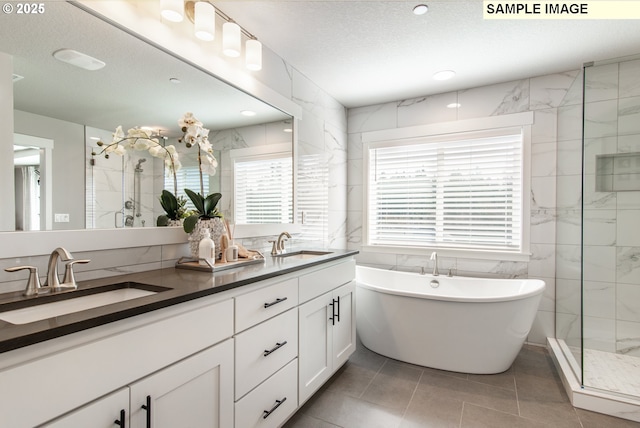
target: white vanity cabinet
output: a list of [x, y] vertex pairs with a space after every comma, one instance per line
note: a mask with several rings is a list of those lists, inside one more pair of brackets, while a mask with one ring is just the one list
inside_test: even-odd
[[236, 318], [235, 391], [235, 428], [274, 428], [280, 426], [294, 413], [298, 406], [297, 393], [298, 319], [298, 277], [292, 277], [283, 281], [271, 280], [263, 282], [264, 287], [240, 296], [236, 297], [236, 314], [244, 314]]
[[348, 256], [219, 293], [153, 311], [5, 353], [0, 360], [0, 425], [15, 428], [31, 427], [68, 428], [82, 427], [103, 428], [122, 426], [133, 428], [215, 427], [222, 428], [276, 428], [282, 426], [293, 414], [347, 359], [355, 349], [355, 261]]
[[[106, 419], [114, 426], [121, 410], [125, 409], [127, 425], [130, 417], [129, 405], [117, 405], [117, 411], [107, 418], [98, 415], [111, 406], [111, 393], [118, 397], [123, 389], [137, 390], [138, 382], [147, 382], [158, 389], [138, 392], [146, 399], [147, 395], [167, 401], [156, 406], [159, 411], [163, 410], [166, 402], [183, 400], [178, 394], [162, 394], [161, 390], [174, 390], [176, 385], [186, 385], [182, 391], [191, 393], [208, 381], [212, 390], [224, 386], [226, 390], [217, 397], [218, 402], [212, 404], [227, 423], [219, 425], [225, 428], [233, 425], [233, 338], [233, 300], [227, 297], [224, 301], [218, 296], [210, 296], [151, 312], [10, 352], [0, 364], [0, 425], [14, 428], [31, 427], [48, 424], [55, 427], [98, 426]], [[95, 413], [97, 422], [85, 425], [63, 422], [65, 417], [81, 419]], [[132, 392], [131, 398], [134, 417], [140, 400]], [[181, 425], [161, 425], [158, 421], [153, 427]], [[205, 369], [201, 364], [203, 358], [207, 360]], [[214, 392], [204, 394], [212, 398]], [[212, 381], [221, 385], [211, 385]], [[213, 377], [219, 373], [219, 379]]]
[[[303, 404], [342, 365], [355, 350], [356, 345], [355, 318], [355, 284], [354, 280], [355, 264], [352, 260], [300, 277], [300, 295], [307, 299], [313, 298], [299, 306], [299, 405]], [[330, 290], [316, 297], [316, 292]]]
[[40, 427], [53, 428], [86, 427], [99, 428], [114, 428], [118, 426], [129, 427], [129, 388], [123, 388], [103, 398], [99, 399], [49, 423], [40, 426]]
[[104, 428], [124, 427], [139, 428], [165, 428], [206, 426], [212, 428], [223, 428], [232, 426], [233, 422], [232, 394], [233, 386], [233, 339], [229, 340], [201, 352], [117, 391], [82, 407], [64, 416], [42, 426], [48, 428], [64, 428], [81, 427]]

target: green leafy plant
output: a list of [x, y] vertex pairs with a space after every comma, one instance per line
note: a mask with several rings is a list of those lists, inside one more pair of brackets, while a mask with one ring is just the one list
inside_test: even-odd
[[186, 206], [186, 199], [183, 197], [177, 197], [172, 193], [164, 189], [159, 197], [160, 203], [166, 214], [160, 215], [157, 219], [157, 226], [167, 226], [170, 220], [178, 220], [184, 217], [187, 213]]
[[194, 205], [197, 210], [184, 219], [183, 226], [185, 232], [189, 233], [193, 231], [199, 219], [208, 219], [216, 217], [222, 218], [223, 217], [216, 207], [222, 196], [221, 193], [214, 193], [204, 197], [202, 194], [194, 192], [189, 189], [185, 189], [185, 192]]

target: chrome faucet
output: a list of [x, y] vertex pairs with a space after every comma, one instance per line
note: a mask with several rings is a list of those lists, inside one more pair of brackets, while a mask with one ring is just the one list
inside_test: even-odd
[[431, 255], [430, 260], [434, 260], [434, 266], [432, 274], [434, 276], [439, 276], [438, 263], [438, 257], [437, 252], [433, 251]]
[[61, 247], [58, 247], [51, 253], [48, 264], [47, 278], [44, 286], [49, 286], [51, 291], [58, 291], [62, 288], [59, 279], [57, 263], [59, 258], [63, 261], [70, 261], [74, 259], [69, 252], [65, 249]]

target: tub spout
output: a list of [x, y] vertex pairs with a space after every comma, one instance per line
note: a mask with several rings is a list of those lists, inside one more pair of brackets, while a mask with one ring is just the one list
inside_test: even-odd
[[432, 260], [434, 261], [434, 265], [432, 275], [435, 276], [439, 276], [438, 263], [438, 259], [437, 252], [433, 251], [431, 255], [430, 260]]

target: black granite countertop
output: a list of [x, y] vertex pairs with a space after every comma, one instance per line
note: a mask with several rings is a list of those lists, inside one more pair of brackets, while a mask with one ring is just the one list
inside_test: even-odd
[[[9, 351], [62, 336], [192, 300], [250, 284], [357, 254], [357, 251], [343, 250], [328, 250], [332, 253], [307, 259], [277, 258], [267, 255], [263, 263], [247, 265], [242, 267], [212, 273], [193, 270], [170, 268], [78, 282], [78, 290], [70, 293], [76, 293], [83, 290], [90, 290], [110, 284], [125, 282], [134, 282], [169, 289], [152, 295], [58, 316], [25, 324], [13, 324], [0, 320], [0, 353]], [[0, 293], [0, 313], [26, 306], [26, 302], [35, 299], [44, 302], [59, 298], [60, 294], [48, 295], [27, 298], [22, 296], [22, 292]]]

